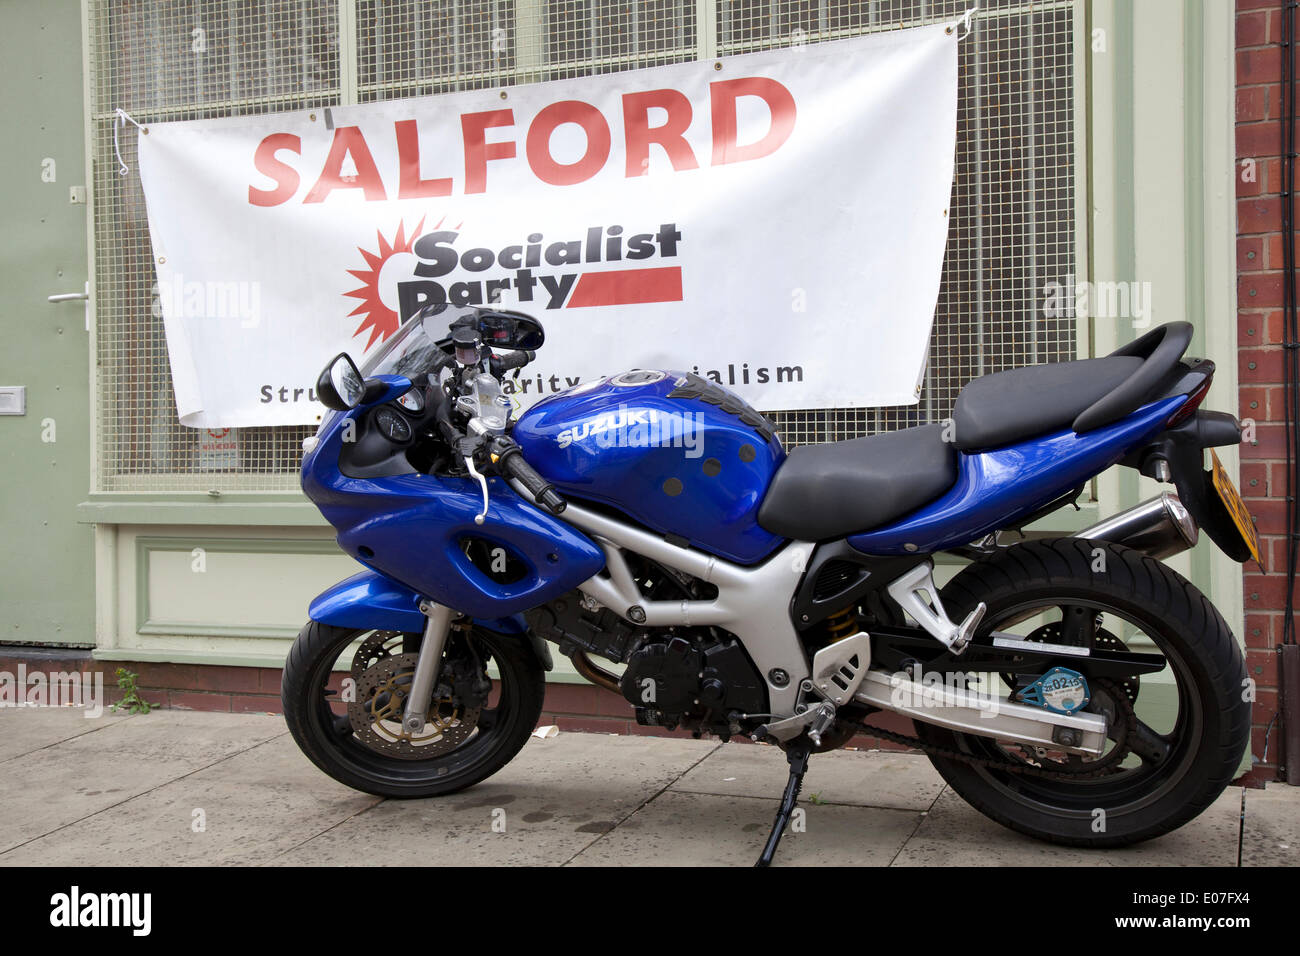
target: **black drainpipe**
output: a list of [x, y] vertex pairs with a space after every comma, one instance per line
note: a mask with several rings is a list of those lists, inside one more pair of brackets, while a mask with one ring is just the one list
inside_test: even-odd
[[1284, 303], [1283, 356], [1283, 390], [1286, 443], [1286, 566], [1287, 582], [1279, 674], [1283, 744], [1279, 770], [1289, 784], [1300, 785], [1300, 647], [1296, 642], [1295, 611], [1295, 588], [1300, 542], [1300, 509], [1297, 505], [1297, 495], [1300, 490], [1300, 431], [1300, 328], [1297, 323], [1296, 254], [1293, 216], [1296, 154], [1295, 131], [1296, 112], [1295, 93], [1295, 26], [1297, 1], [1283, 0], [1283, 51], [1282, 120], [1284, 124], [1281, 199]]

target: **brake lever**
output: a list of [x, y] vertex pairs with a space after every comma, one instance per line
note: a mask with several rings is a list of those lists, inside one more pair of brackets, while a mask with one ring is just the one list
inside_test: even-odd
[[474, 523], [480, 526], [484, 524], [489, 505], [489, 490], [486, 477], [476, 469], [472, 455], [466, 455], [463, 460], [469, 473], [480, 483], [483, 499], [483, 511], [475, 516]]

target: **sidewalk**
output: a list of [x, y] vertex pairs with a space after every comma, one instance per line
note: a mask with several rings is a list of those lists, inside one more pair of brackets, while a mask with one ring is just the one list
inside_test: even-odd
[[[78, 709], [0, 709], [0, 865], [215, 864], [366, 865], [751, 865], [764, 842], [787, 771], [782, 753], [771, 747], [646, 737], [564, 733], [552, 739], [532, 739], [513, 763], [482, 784], [450, 797], [410, 801], [386, 800], [349, 790], [318, 771], [300, 754], [279, 717], [174, 711], [86, 719]], [[805, 832], [787, 833], [777, 856], [777, 865], [837, 864], [891, 866], [1002, 865], [1294, 865], [1300, 861], [1300, 789], [1274, 783], [1266, 791], [1231, 788], [1194, 822], [1163, 838], [1120, 851], [1080, 851], [1043, 844], [1003, 829], [966, 806], [919, 755], [843, 751], [813, 758], [804, 788]]]

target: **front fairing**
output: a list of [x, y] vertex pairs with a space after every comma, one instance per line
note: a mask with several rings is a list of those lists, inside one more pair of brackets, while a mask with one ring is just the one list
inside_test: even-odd
[[[341, 474], [339, 460], [344, 441], [359, 433], [366, 410], [399, 397], [412, 386], [410, 378], [381, 373], [386, 389], [363, 407], [327, 414], [318, 431], [316, 445], [303, 457], [302, 489], [336, 530], [339, 546], [362, 564], [436, 602], [476, 618], [495, 619], [519, 613], [569, 591], [604, 568], [604, 557], [597, 545], [580, 532], [522, 499], [501, 478], [490, 479], [490, 505], [482, 525], [474, 521], [482, 509], [482, 495], [477, 482], [469, 478], [418, 473], [374, 478], [355, 478]], [[482, 572], [465, 553], [466, 541], [477, 538], [504, 550], [528, 569], [519, 579], [500, 583]]]

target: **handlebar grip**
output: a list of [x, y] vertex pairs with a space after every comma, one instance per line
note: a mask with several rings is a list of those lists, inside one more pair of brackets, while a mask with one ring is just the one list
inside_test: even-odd
[[501, 355], [498, 360], [502, 371], [519, 368], [523, 367], [536, 358], [536, 351], [524, 350], [516, 350]]
[[562, 513], [567, 507], [567, 502], [552, 488], [545, 488], [537, 498], [538, 502], [553, 514], [558, 515]]
[[523, 457], [521, 450], [517, 444], [511, 442], [498, 450], [498, 464], [509, 476], [517, 479], [540, 505], [555, 515], [561, 514], [567, 506], [567, 502], [556, 492], [552, 484], [533, 468]]

